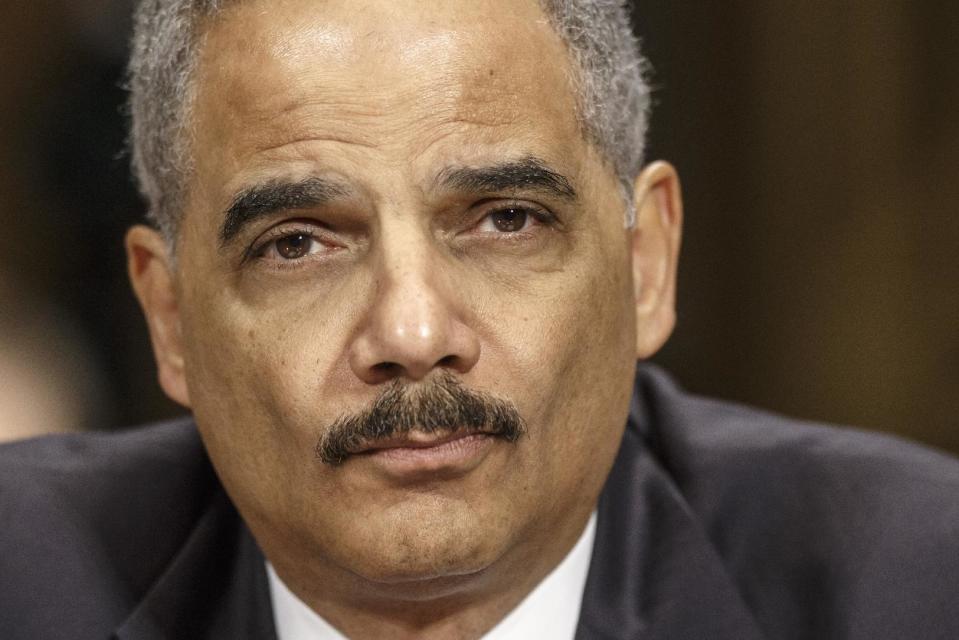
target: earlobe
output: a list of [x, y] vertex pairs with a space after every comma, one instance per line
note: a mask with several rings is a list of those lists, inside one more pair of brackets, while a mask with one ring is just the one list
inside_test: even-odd
[[636, 224], [632, 230], [632, 258], [637, 324], [637, 359], [647, 359], [659, 350], [671, 334], [675, 323], [675, 302], [676, 282], [682, 225], [682, 203], [679, 179], [675, 169], [668, 163], [660, 161], [648, 165], [635, 181]]
[[146, 318], [152, 345], [157, 363], [159, 382], [165, 393], [174, 401], [186, 407], [191, 406], [185, 374], [177, 293], [166, 240], [156, 230], [139, 224], [128, 231], [125, 241], [129, 275], [134, 291]]

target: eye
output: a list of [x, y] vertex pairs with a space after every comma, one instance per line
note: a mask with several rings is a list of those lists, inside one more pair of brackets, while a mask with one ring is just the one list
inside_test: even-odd
[[536, 223], [541, 215], [526, 207], [518, 206], [508, 206], [496, 210], [488, 214], [482, 219], [477, 227], [478, 231], [486, 233], [513, 233], [523, 231]]
[[317, 236], [312, 230], [284, 230], [280, 229], [254, 248], [252, 253], [253, 257], [275, 262], [296, 262], [314, 254], [335, 250], [338, 247]]
[[278, 256], [286, 260], [295, 260], [315, 252], [318, 248], [318, 244], [311, 235], [300, 233], [279, 238], [269, 243]]

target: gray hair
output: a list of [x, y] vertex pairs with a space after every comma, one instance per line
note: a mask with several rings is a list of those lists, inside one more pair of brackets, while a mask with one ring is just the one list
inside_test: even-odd
[[[206, 20], [216, 14], [224, 4], [238, 0], [140, 0], [135, 12], [131, 56], [128, 72], [131, 153], [133, 170], [148, 207], [148, 217], [174, 246], [181, 212], [185, 202], [185, 187], [192, 169], [192, 131], [189, 120], [195, 95], [193, 81]], [[641, 171], [651, 94], [645, 78], [647, 65], [631, 27], [628, 10], [622, 0], [538, 0], [550, 22], [569, 50], [580, 124], [586, 137], [601, 153], [620, 180], [627, 209], [627, 226], [635, 223], [631, 195], [633, 178]]]

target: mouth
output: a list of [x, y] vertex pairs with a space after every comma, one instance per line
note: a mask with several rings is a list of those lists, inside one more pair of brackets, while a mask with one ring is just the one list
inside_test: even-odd
[[363, 446], [353, 455], [356, 461], [368, 461], [390, 476], [404, 479], [425, 474], [430, 475], [438, 473], [457, 475], [466, 473], [477, 467], [493, 447], [497, 438], [489, 433], [458, 431], [436, 434], [413, 431], [402, 436], [380, 440]]
[[355, 453], [360, 454], [369, 454], [394, 449], [427, 449], [451, 444], [466, 439], [479, 436], [488, 436], [489, 434], [483, 433], [459, 431], [452, 431], [438, 434], [414, 431], [400, 436], [379, 440], [359, 448]]

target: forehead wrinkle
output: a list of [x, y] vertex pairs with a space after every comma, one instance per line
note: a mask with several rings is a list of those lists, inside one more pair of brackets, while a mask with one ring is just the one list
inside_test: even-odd
[[[439, 58], [427, 66], [398, 62], [394, 65], [402, 71], [400, 83], [390, 82], [388, 92], [377, 86], [374, 75], [382, 69], [385, 35], [370, 39], [338, 37], [351, 43], [350, 55], [335, 55], [329, 68], [309, 58], [323, 54], [329, 46], [314, 46], [316, 29], [305, 23], [282, 26], [253, 23], [266, 30], [243, 39], [225, 38], [229, 54], [235, 49], [237, 56], [227, 55], [218, 67], [218, 76], [230, 84], [226, 97], [234, 111], [256, 122], [271, 121], [279, 114], [288, 114], [301, 108], [313, 106], [320, 117], [371, 119], [406, 111], [436, 112], [438, 103], [463, 110], [465, 119], [474, 119], [473, 111], [488, 110], [495, 102], [498, 109], [519, 109], [510, 98], [517, 86], [534, 84], [544, 71], [515, 64], [512, 58], [515, 47], [499, 48], [477, 39], [474, 32], [442, 31], [442, 26], [419, 25], [426, 33], [423, 38], [431, 42], [448, 42], [447, 48], [456, 51], [435, 51]], [[357, 72], [373, 63], [364, 50], [380, 51], [369, 74]], [[321, 32], [336, 31], [337, 26], [323, 23]], [[291, 37], [276, 38], [280, 43], [270, 41], [272, 31]], [[411, 52], [401, 48], [395, 51], [398, 59]], [[264, 82], [273, 85], [272, 91], [262, 92]], [[559, 72], [556, 79], [565, 86], [565, 75]], [[543, 28], [554, 41], [557, 36], [547, 27]], [[553, 94], [547, 103], [558, 102]], [[250, 74], [251, 65], [258, 71]], [[248, 64], [252, 56], [254, 65]]]
[[323, 138], [369, 146], [380, 144], [388, 138], [401, 136], [410, 130], [418, 135], [444, 121], [453, 121], [461, 112], [468, 119], [475, 116], [495, 117], [495, 111], [478, 104], [462, 105], [461, 91], [455, 81], [417, 85], [410, 87], [390, 86], [390, 90], [363, 91], [340, 83], [338, 78], [320, 78], [310, 86], [284, 87], [285, 91], [275, 92], [267, 99], [233, 109], [239, 128], [261, 138], [255, 146], [261, 150], [278, 146], [277, 140], [291, 141], [313, 138]]
[[[420, 155], [439, 142], [457, 135], [478, 135], [476, 129], [498, 128], [515, 124], [522, 119], [517, 109], [500, 109], [477, 104], [459, 105], [446, 103], [438, 105], [434, 102], [397, 106], [390, 109], [370, 108], [361, 103], [315, 99], [300, 105], [290, 103], [285, 113], [271, 117], [265, 112], [259, 114], [260, 125], [250, 125], [244, 128], [254, 133], [256, 139], [251, 146], [254, 153], [263, 153], [298, 143], [331, 142], [369, 148], [382, 148], [397, 145], [412, 149], [412, 155]], [[399, 119], [386, 117], [391, 109], [408, 114]], [[487, 134], [479, 134], [481, 139], [487, 138]]]
[[[415, 66], [415, 60], [384, 62], [382, 53], [389, 38], [378, 34], [375, 45], [361, 42], [364, 31], [356, 32], [351, 57], [334, 58], [327, 66], [324, 48], [301, 47], [307, 41], [301, 38], [294, 48], [283, 39], [310, 27], [317, 14], [296, 14], [290, 22], [247, 19], [231, 24], [228, 18], [213, 26], [225, 48], [209, 47], [205, 81], [220, 85], [209, 96], [205, 121], [214, 128], [207, 140], [229, 140], [230, 148], [208, 145], [223, 161], [218, 171], [225, 177], [236, 174], [256, 154], [269, 153], [297, 143], [328, 142], [378, 149], [412, 163], [421, 154], [455, 157], [458, 147], [466, 147], [466, 161], [482, 148], [531, 147], [556, 151], [572, 151], [580, 136], [575, 103], [562, 65], [528, 64], [529, 53], [567, 61], [565, 49], [549, 25], [524, 23], [518, 31], [491, 31], [497, 24], [463, 27], [438, 19], [414, 24], [426, 34], [449, 28], [456, 34], [451, 50], [442, 52], [435, 64]], [[291, 150], [291, 155], [307, 161], [321, 155], [312, 150]], [[380, 72], [405, 71], [383, 83]], [[318, 28], [329, 29], [330, 20], [320, 17]], [[448, 140], [449, 149], [437, 152], [433, 148]], [[496, 3], [481, 3], [491, 13]], [[495, 46], [508, 37], [510, 46]], [[373, 49], [380, 51], [375, 61], [370, 56]], [[516, 55], [528, 61], [516, 64]], [[341, 28], [350, 31], [348, 22]]]

